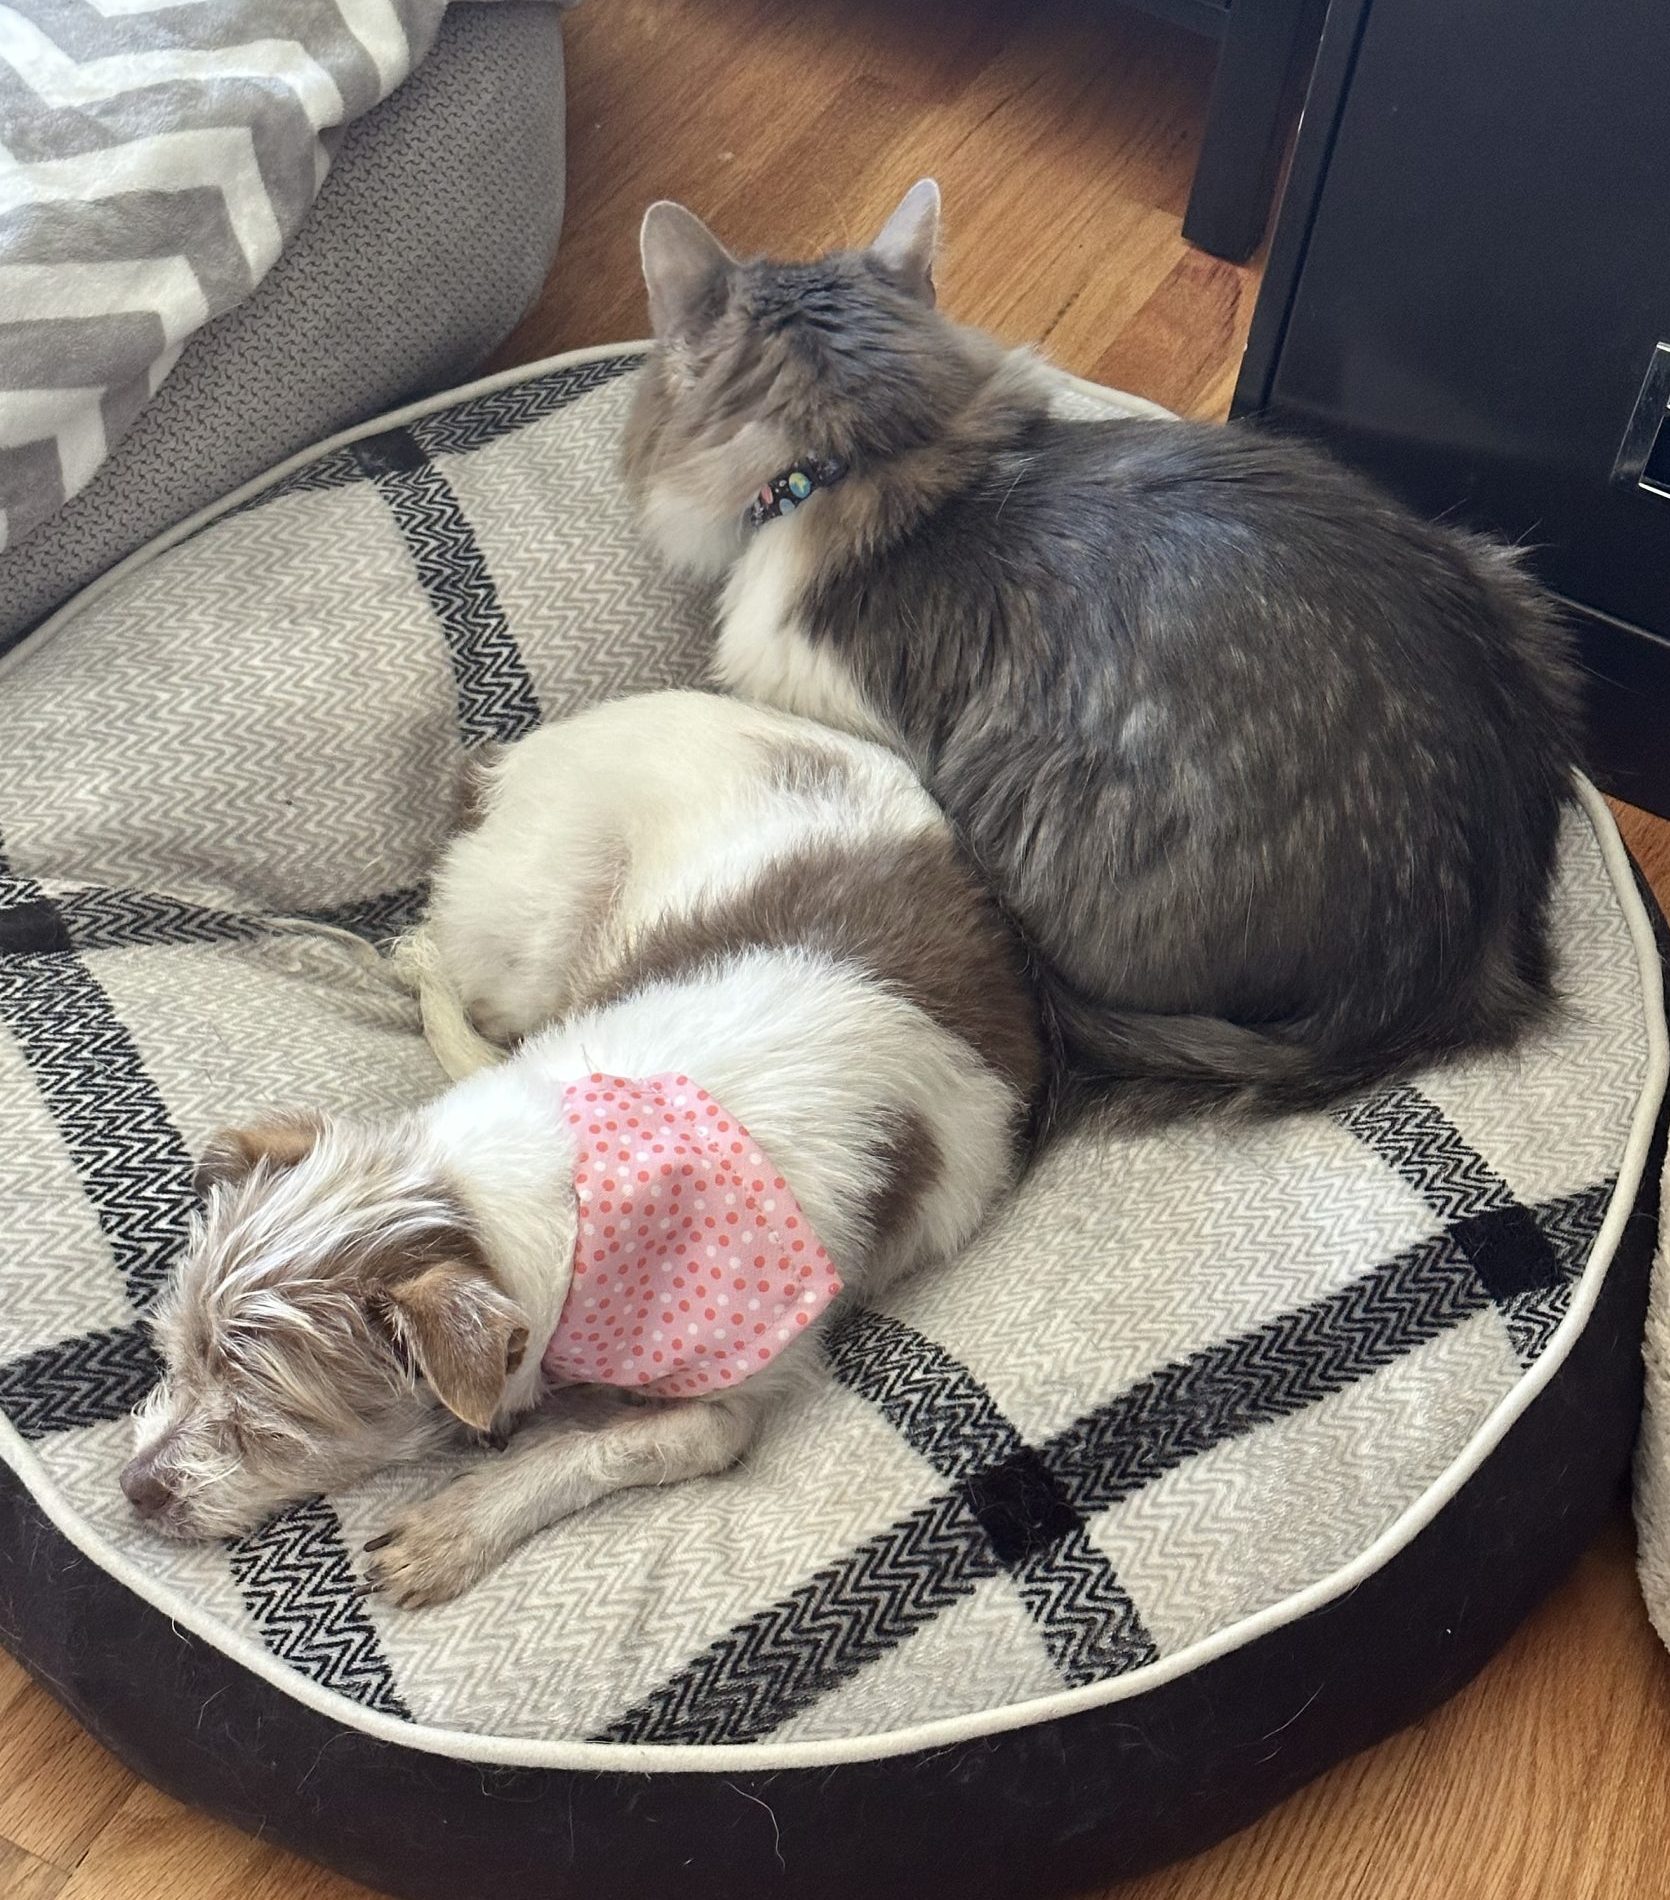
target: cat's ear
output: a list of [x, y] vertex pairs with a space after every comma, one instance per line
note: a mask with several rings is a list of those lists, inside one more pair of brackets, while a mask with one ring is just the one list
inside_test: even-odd
[[735, 259], [699, 219], [682, 205], [669, 201], [657, 201], [646, 211], [640, 231], [640, 255], [648, 294], [651, 323], [657, 338], [690, 335], [714, 309], [717, 292]]
[[870, 253], [903, 283], [904, 287], [928, 305], [934, 304], [936, 295], [932, 272], [939, 233], [941, 199], [937, 181], [926, 177], [912, 186], [871, 244]]

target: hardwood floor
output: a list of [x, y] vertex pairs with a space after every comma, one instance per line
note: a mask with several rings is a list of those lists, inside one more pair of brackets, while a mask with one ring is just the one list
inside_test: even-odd
[[1193, 415], [1225, 411], [1256, 288], [1256, 273], [1188, 250], [1178, 236], [1213, 70], [1211, 47], [1190, 34], [1098, 0], [1018, 6], [991, 0], [601, 0], [570, 17], [570, 204], [555, 281], [497, 359], [504, 364], [646, 329], [635, 238], [644, 205], [662, 195], [685, 199], [739, 249], [805, 252], [869, 237], [915, 177], [931, 172], [943, 185], [950, 241], [938, 278], [945, 305], [1013, 340], [1043, 341], [1059, 361], [1090, 377], [1131, 387]]
[[[645, 329], [634, 247], [638, 214], [657, 195], [686, 198], [739, 247], [805, 250], [869, 235], [914, 177], [931, 170], [945, 187], [950, 247], [939, 280], [948, 307], [1013, 339], [1042, 340], [1064, 366], [1208, 418], [1225, 412], [1256, 289], [1256, 271], [1191, 253], [1178, 235], [1211, 73], [1210, 49], [1187, 34], [1091, 0], [592, 0], [569, 19], [571, 192], [563, 248], [551, 284], [497, 360], [504, 365]], [[1335, 1770], [1217, 1851], [1117, 1891], [1119, 1900], [1633, 1900], [1670, 1892], [1670, 1661], [1649, 1630], [1635, 1586], [1622, 1511], [1605, 1538], [1476, 1683], [1428, 1721]], [[6, 1900], [348, 1900], [364, 1890], [192, 1814], [136, 1781], [0, 1657], [0, 1895]], [[1619, 815], [1663, 902], [1670, 905], [1670, 825], [1625, 811]]]

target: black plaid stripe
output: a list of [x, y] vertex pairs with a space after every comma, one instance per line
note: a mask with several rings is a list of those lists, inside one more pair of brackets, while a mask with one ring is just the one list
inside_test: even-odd
[[63, 949], [81, 951], [153, 944], [208, 944], [253, 938], [261, 932], [256, 915], [220, 909], [141, 890], [103, 887], [83, 887], [56, 893], [53, 902], [64, 933]]
[[1411, 1086], [1391, 1088], [1338, 1111], [1338, 1121], [1384, 1159], [1421, 1197], [1466, 1254], [1492, 1298], [1505, 1307], [1522, 1296], [1544, 1293], [1558, 1286], [1562, 1274], [1556, 1256], [1528, 1209], [1516, 1201], [1507, 1185], [1470, 1146], [1439, 1107]]
[[290, 1508], [227, 1547], [232, 1570], [267, 1649], [310, 1679], [379, 1712], [410, 1719], [370, 1620], [335, 1512], [317, 1497]]
[[[1456, 1228], [1417, 1243], [1338, 1292], [1161, 1369], [1057, 1436], [1043, 1451], [1077, 1507], [1087, 1515], [1107, 1509], [1190, 1459], [1263, 1424], [1292, 1414], [1360, 1382], [1493, 1304], [1465, 1245], [1465, 1222]], [[1526, 1211], [1567, 1283], [1582, 1270], [1617, 1188], [1610, 1180]]]
[[482, 551], [452, 485], [412, 430], [396, 429], [355, 443], [352, 451], [387, 503], [404, 539], [419, 579], [446, 639], [455, 679], [459, 732], [466, 744], [514, 740], [539, 724], [540, 710], [533, 685], [502, 609]]
[[[192, 1210], [190, 1158], [127, 1032], [77, 952], [77, 931], [90, 943], [225, 940], [262, 927], [259, 919], [156, 899], [141, 893], [84, 890], [60, 906], [0, 858], [0, 1020], [16, 1039], [108, 1240], [133, 1304], [142, 1310], [165, 1282]], [[230, 1560], [252, 1618], [272, 1652], [313, 1678], [385, 1714], [408, 1716], [369, 1618], [334, 1513], [320, 1500], [286, 1513], [233, 1547]], [[25, 1437], [33, 1439], [123, 1419], [150, 1390], [160, 1369], [145, 1327], [138, 1322], [54, 1342], [0, 1366], [0, 1408]], [[413, 893], [394, 893], [320, 916], [377, 928], [411, 909]]]
[[61, 946], [70, 936], [60, 913], [32, 882], [13, 874], [0, 856], [4, 894], [28, 919], [27, 941], [54, 940], [51, 948], [16, 950], [0, 958], [0, 1020], [16, 1039], [136, 1306], [143, 1309], [160, 1289], [186, 1230], [191, 1208], [191, 1160], [129, 1034], [100, 985], [80, 960]]
[[[1153, 1660], [1155, 1648], [1082, 1524], [1197, 1456], [1342, 1391], [1488, 1308], [1493, 1302], [1463, 1242], [1466, 1214], [1456, 1227], [1415, 1245], [1341, 1290], [1155, 1372], [1036, 1448], [1006, 1449], [999, 1463], [944, 1473], [957, 1482], [767, 1609], [739, 1624], [603, 1732], [599, 1739], [713, 1744], [761, 1739], [1006, 1567], [1049, 1640], [1053, 1659], [1069, 1682], [1095, 1681]], [[962, 1416], [987, 1417], [976, 1395], [962, 1388], [956, 1361], [891, 1320], [876, 1321], [877, 1363], [867, 1364], [861, 1314], [837, 1338], [833, 1361], [908, 1437], [917, 1429], [936, 1469], [957, 1459], [930, 1418], [936, 1381], [946, 1380]], [[1610, 1180], [1538, 1208], [1530, 1215], [1564, 1278], [1580, 1272], [1616, 1190]]]
[[533, 379], [512, 384], [417, 420], [411, 429], [431, 454], [468, 454], [542, 420], [571, 403], [637, 369], [644, 359], [639, 353], [626, 353], [571, 367], [559, 368]]
[[1056, 1667], [1070, 1685], [1084, 1680], [1093, 1661], [1117, 1655], [1127, 1668], [1158, 1654], [1134, 1603], [1117, 1579], [1112, 1565], [1087, 1536], [1083, 1520], [1048, 1467], [970, 1371], [941, 1347], [898, 1319], [868, 1310], [848, 1314], [828, 1340], [829, 1363], [836, 1377], [874, 1405], [940, 1476], [958, 1484], [963, 1504], [985, 1534], [998, 1567], [1008, 1572]]
[[302, 493], [324, 492], [355, 484], [366, 479], [365, 472], [354, 458], [351, 448], [343, 447], [331, 451], [310, 461], [220, 517], [224, 519], [250, 512], [278, 499]]
[[831, 1371], [850, 1389], [873, 1404], [918, 1453], [946, 1479], [961, 1479], [1024, 1448], [1020, 1433], [1002, 1414], [994, 1399], [953, 1356], [902, 1321], [871, 1310], [853, 1310], [827, 1335], [826, 1348]]
[[1537, 1215], [1538, 1236], [1552, 1252], [1555, 1276], [1550, 1282], [1530, 1285], [1522, 1291], [1496, 1301], [1522, 1365], [1529, 1367], [1542, 1355], [1568, 1311], [1571, 1285], [1583, 1269], [1593, 1239], [1604, 1219], [1615, 1188], [1610, 1181], [1542, 1208]]
[[1124, 1500], [1195, 1456], [1342, 1391], [1485, 1309], [1488, 1299], [1462, 1252], [1443, 1235], [1419, 1243], [1339, 1292], [1160, 1369], [1058, 1435], [1046, 1453], [1078, 1509], [1093, 1514]]
[[157, 1381], [161, 1368], [145, 1327], [139, 1324], [94, 1332], [49, 1344], [0, 1367], [0, 1408], [23, 1437], [33, 1439], [119, 1419], [129, 1415]]
[[[466, 401], [413, 422], [410, 429], [430, 454], [468, 454], [540, 421], [582, 397], [639, 367], [643, 357], [630, 353], [551, 372]], [[229, 513], [240, 514], [287, 496], [332, 490], [369, 479], [368, 472], [355, 455], [353, 444], [320, 455]]]
[[422, 920], [428, 901], [428, 885], [418, 885], [398, 889], [328, 907], [296, 913], [301, 919], [348, 930], [372, 944], [386, 944]]
[[1398, 1084], [1335, 1111], [1338, 1122], [1367, 1145], [1417, 1191], [1439, 1219], [1447, 1224], [1492, 1212], [1513, 1200], [1505, 1184], [1434, 1103], [1412, 1086]]
[[[133, 888], [87, 886], [55, 894], [49, 904], [58, 938], [46, 949], [87, 951], [144, 945], [209, 944], [256, 940], [297, 921], [348, 930], [374, 944], [390, 939], [419, 920], [427, 897], [425, 887], [409, 887], [335, 905], [283, 913], [228, 910]], [[21, 938], [34, 925], [26, 918], [14, 926], [11, 913], [0, 911], [0, 956], [10, 949], [30, 947]]]
[[1120, 1675], [1159, 1659], [1159, 1651], [1131, 1596], [1118, 1581], [1112, 1563], [1080, 1524], [1042, 1550], [1018, 1562], [1011, 1570], [1011, 1581], [1046, 1642], [1054, 1666], [1066, 1684], [1074, 1687]]
[[794, 1714], [906, 1640], [998, 1570], [997, 1555], [959, 1490], [938, 1495], [778, 1602], [737, 1625], [667, 1683], [596, 1736], [605, 1741], [704, 1744], [762, 1739]]

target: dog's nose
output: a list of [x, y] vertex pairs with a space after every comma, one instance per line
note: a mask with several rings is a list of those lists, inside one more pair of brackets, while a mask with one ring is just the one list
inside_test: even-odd
[[123, 1470], [119, 1481], [124, 1494], [141, 1517], [148, 1518], [156, 1516], [174, 1501], [174, 1493], [165, 1480], [158, 1475], [154, 1463], [146, 1458], [135, 1458]]

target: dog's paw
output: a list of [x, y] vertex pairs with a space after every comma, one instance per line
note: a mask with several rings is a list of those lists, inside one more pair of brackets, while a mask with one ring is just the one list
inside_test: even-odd
[[368, 1582], [400, 1608], [415, 1609], [451, 1601], [464, 1593], [496, 1564], [501, 1554], [474, 1525], [467, 1480], [462, 1480], [401, 1514], [387, 1531], [364, 1546], [371, 1559], [367, 1572]]

